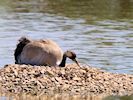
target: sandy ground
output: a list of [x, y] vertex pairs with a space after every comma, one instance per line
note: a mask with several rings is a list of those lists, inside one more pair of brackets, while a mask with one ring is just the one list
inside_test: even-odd
[[44, 93], [50, 94], [59, 93], [78, 94], [82, 95], [85, 94], [99, 94], [118, 95], [129, 95], [133, 93], [133, 75], [121, 74], [116, 74], [103, 71], [100, 70], [96, 68], [90, 67], [86, 65], [81, 65], [81, 67], [79, 67], [74, 64], [69, 64], [65, 67], [61, 68], [62, 67], [55, 67], [41, 66], [21, 65], [14, 64], [10, 65], [6, 65], [2, 68], [0, 70], [0, 80], [1, 90], [16, 93], [22, 93], [20, 92], [36, 94], [39, 93]]

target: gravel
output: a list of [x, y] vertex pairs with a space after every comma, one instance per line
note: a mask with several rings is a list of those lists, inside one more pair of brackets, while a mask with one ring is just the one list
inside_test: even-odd
[[133, 94], [133, 75], [121, 74], [117, 74], [106, 72], [96, 68], [90, 67], [86, 65], [81, 65], [81, 67], [79, 67], [75, 64], [69, 64], [65, 66], [67, 67], [60, 67], [54, 66], [50, 67], [46, 66], [37, 66], [25, 65], [9, 64], [11, 65], [6, 65], [2, 68], [0, 70], [0, 85], [2, 90], [5, 91], [16, 93], [22, 93], [20, 92], [36, 94], [42, 92], [40, 93], [45, 93], [49, 94], [54, 93], [60, 93], [79, 94], [100, 94], [119, 95], [128, 95]]

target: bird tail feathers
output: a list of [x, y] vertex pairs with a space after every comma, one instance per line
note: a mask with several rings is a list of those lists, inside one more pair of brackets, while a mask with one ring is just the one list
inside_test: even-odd
[[23, 49], [31, 40], [29, 40], [29, 39], [25, 37], [21, 37], [19, 40], [19, 42], [16, 47], [14, 54], [15, 60], [15, 64], [16, 64], [20, 63], [17, 61], [19, 61], [19, 57]]

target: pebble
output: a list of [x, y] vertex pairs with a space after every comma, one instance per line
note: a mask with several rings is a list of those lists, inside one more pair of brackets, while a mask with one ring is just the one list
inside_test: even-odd
[[0, 69], [0, 81], [1, 87], [3, 90], [15, 93], [19, 93], [23, 92], [30, 93], [34, 94], [34, 93], [43, 91], [45, 93], [52, 93], [56, 91], [56, 92], [63, 93], [63, 92], [71, 94], [71, 93], [80, 94], [86, 93], [91, 94], [101, 94], [122, 95], [128, 95], [133, 94], [133, 75], [123, 74], [118, 74], [106, 72], [99, 69], [95, 68], [85, 65], [81, 65], [80, 69], [76, 64], [69, 64], [62, 68], [56, 66], [56, 67], [41, 66], [21, 65], [13, 64], [9, 64]]

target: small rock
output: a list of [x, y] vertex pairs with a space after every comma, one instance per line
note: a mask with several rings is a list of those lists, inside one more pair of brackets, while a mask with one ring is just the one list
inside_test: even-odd
[[21, 65], [14, 64], [12, 65], [7, 65], [3, 68], [0, 69], [0, 85], [4, 90], [12, 92], [21, 92], [34, 93], [35, 90], [35, 93], [42, 91], [46, 92], [47, 93], [55, 92], [54, 91], [62, 93], [65, 92], [73, 93], [77, 93], [77, 94], [81, 92], [84, 93], [90, 93], [99, 94], [103, 93], [114, 94], [118, 94], [133, 93], [133, 75], [121, 74], [115, 74], [107, 72], [104, 72], [96, 68], [89, 67], [84, 65], [84, 66], [80, 68], [76, 65], [74, 64], [70, 64], [65, 67], [61, 68], [56, 66], [56, 67], [41, 66]]
[[81, 78], [79, 77], [74, 77], [73, 80], [76, 81], [81, 81]]

